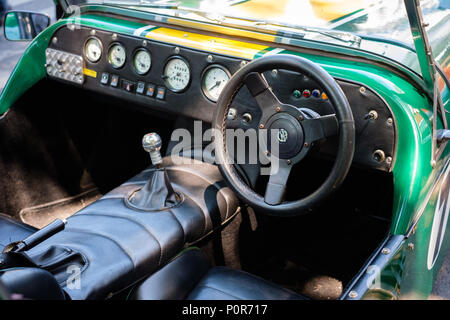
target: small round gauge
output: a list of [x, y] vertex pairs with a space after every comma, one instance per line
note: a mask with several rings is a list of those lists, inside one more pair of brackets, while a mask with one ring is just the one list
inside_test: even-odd
[[122, 67], [125, 64], [126, 60], [126, 50], [121, 44], [117, 43], [111, 46], [108, 54], [109, 62], [113, 67], [117, 69]]
[[185, 90], [189, 84], [190, 80], [190, 69], [188, 63], [183, 59], [178, 57], [174, 57], [169, 60], [164, 68], [164, 72], [163, 77], [165, 81], [166, 85], [171, 91], [178, 92]]
[[84, 49], [84, 53], [86, 57], [89, 61], [94, 63], [98, 61], [101, 57], [102, 53], [102, 45], [100, 40], [94, 37], [91, 37], [86, 41]]
[[137, 73], [141, 75], [145, 74], [150, 70], [151, 64], [151, 56], [149, 52], [144, 49], [140, 49], [135, 53], [134, 58], [134, 67]]
[[211, 65], [204, 71], [202, 81], [202, 89], [207, 98], [214, 102], [216, 102], [225, 86], [230, 78], [230, 74], [228, 70], [223, 67], [219, 65]]

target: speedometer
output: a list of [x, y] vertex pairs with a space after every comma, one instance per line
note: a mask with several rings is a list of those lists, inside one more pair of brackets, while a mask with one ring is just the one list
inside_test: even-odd
[[122, 67], [125, 63], [126, 59], [126, 50], [121, 44], [117, 43], [111, 46], [108, 54], [109, 62], [113, 67], [117, 69]]
[[149, 52], [147, 50], [143, 49], [139, 49], [135, 54], [134, 59], [134, 67], [137, 73], [141, 75], [145, 74], [150, 70], [151, 64], [151, 56]]
[[179, 57], [174, 57], [169, 60], [166, 65], [164, 71], [163, 77], [165, 81], [166, 85], [171, 91], [178, 92], [185, 90], [189, 84], [190, 80], [190, 69], [188, 63], [183, 59]]
[[211, 65], [204, 71], [202, 81], [202, 89], [206, 97], [215, 103], [217, 101], [222, 91], [230, 78], [230, 74], [228, 70], [223, 67], [219, 65]]

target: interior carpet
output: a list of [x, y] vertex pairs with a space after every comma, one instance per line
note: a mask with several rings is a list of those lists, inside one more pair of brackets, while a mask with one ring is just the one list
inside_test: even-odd
[[42, 204], [35, 206], [22, 209], [19, 213], [20, 219], [25, 223], [40, 229], [57, 219], [65, 219], [71, 216], [80, 210], [101, 197], [102, 195], [97, 188], [92, 188], [77, 195]]

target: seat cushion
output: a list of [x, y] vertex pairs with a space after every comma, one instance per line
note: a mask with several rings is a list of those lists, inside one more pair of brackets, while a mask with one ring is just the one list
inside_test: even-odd
[[171, 262], [148, 278], [135, 288], [132, 296], [134, 299], [143, 300], [185, 299], [192, 300], [302, 300], [307, 299], [302, 296], [258, 277], [245, 272], [224, 267], [211, 267], [207, 257], [199, 249], [191, 249], [184, 252]]
[[241, 271], [224, 267], [214, 267], [208, 272], [188, 296], [187, 300], [303, 300], [307, 298], [274, 284], [254, 275]]
[[11, 217], [4, 214], [0, 213], [0, 251], [3, 251], [4, 247], [10, 243], [17, 241], [22, 240], [36, 231], [38, 230], [33, 227], [20, 222], [11, 218]]

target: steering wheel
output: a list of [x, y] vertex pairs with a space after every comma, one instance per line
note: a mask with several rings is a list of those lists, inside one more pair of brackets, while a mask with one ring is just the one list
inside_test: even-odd
[[[243, 201], [267, 214], [282, 216], [293, 216], [302, 214], [325, 198], [341, 184], [347, 175], [354, 156], [355, 140], [355, 130], [352, 112], [346, 97], [339, 85], [324, 69], [312, 61], [293, 55], [273, 55], [254, 60], [243, 67], [234, 74], [224, 88], [217, 102], [217, 108], [212, 122], [216, 160], [223, 177], [229, 185]], [[226, 134], [227, 118], [231, 104], [239, 90], [244, 84], [255, 99], [262, 112], [258, 130], [267, 130], [263, 133], [258, 131], [258, 136], [266, 136], [267, 155], [271, 165], [271, 171], [264, 197], [255, 192], [250, 186], [245, 183], [234, 166], [232, 158], [227, 151], [227, 141]], [[337, 114], [313, 117], [294, 106], [280, 102], [261, 73], [274, 69], [282, 69], [297, 72], [307, 76], [314, 80], [323, 88]], [[303, 159], [314, 142], [339, 133], [339, 145], [334, 164], [330, 173], [321, 186], [307, 197], [293, 201], [283, 201], [287, 182], [292, 167]], [[270, 143], [274, 138], [278, 139], [278, 156], [273, 156], [270, 151]]]

